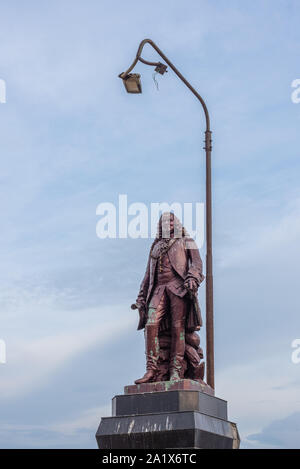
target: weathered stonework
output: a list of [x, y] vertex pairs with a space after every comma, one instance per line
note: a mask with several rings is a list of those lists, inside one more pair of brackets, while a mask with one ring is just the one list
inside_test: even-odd
[[112, 417], [102, 417], [96, 436], [99, 449], [156, 449], [175, 448], [235, 449], [239, 448], [240, 439], [236, 425], [227, 420], [227, 402], [216, 397], [211, 393], [203, 392], [200, 383], [190, 380], [180, 380], [176, 382], [146, 383], [134, 386], [126, 386], [124, 395], [115, 396], [112, 401]]

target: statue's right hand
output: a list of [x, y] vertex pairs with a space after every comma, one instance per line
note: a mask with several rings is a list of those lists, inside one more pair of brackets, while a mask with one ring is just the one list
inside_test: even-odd
[[137, 300], [136, 303], [135, 303], [131, 305], [131, 309], [135, 310], [136, 309], [144, 309], [146, 305], [146, 302], [143, 300]]
[[144, 299], [140, 299], [136, 302], [137, 308], [138, 306], [139, 311], [141, 311], [145, 310], [146, 306], [146, 301]]
[[143, 296], [141, 295], [139, 295], [136, 300], [136, 304], [139, 306], [145, 306], [146, 302]]

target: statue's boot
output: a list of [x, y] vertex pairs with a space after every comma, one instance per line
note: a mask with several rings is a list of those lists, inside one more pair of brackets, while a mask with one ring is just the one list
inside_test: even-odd
[[147, 370], [145, 374], [142, 378], [135, 380], [135, 384], [140, 384], [155, 381], [155, 378], [158, 371], [157, 360], [158, 362], [159, 354], [158, 324], [154, 323], [155, 324], [147, 324], [145, 328], [146, 350], [146, 370]]
[[150, 370], [146, 372], [142, 378], [135, 380], [135, 384], [140, 384], [150, 382], [152, 382], [156, 375], [156, 372], [154, 370]]
[[181, 379], [182, 372], [181, 374], [184, 359], [185, 349], [185, 329], [183, 321], [176, 321], [172, 326], [172, 340], [171, 345], [170, 368], [170, 380], [177, 380]]

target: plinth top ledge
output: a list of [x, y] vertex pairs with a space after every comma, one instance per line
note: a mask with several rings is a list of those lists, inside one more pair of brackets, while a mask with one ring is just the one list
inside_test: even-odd
[[212, 388], [202, 380], [180, 379], [181, 380], [154, 382], [131, 385], [124, 386], [124, 394], [137, 394], [144, 393], [159, 392], [181, 390], [198, 391], [214, 396], [214, 389]]

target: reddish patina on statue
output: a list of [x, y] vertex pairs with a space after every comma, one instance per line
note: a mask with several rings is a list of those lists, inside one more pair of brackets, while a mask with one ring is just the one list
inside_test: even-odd
[[204, 279], [202, 271], [202, 261], [196, 244], [188, 235], [175, 215], [167, 212], [160, 217], [157, 236], [152, 245], [145, 275], [141, 285], [136, 303], [132, 308], [138, 308], [140, 315], [138, 329], [145, 329], [146, 359], [146, 373], [142, 378], [135, 381], [136, 384], [180, 379], [187, 378], [202, 382], [204, 374], [204, 363], [200, 363], [204, 353], [200, 347], [200, 339], [197, 332], [202, 325], [202, 319], [197, 297], [197, 291], [200, 284]]

